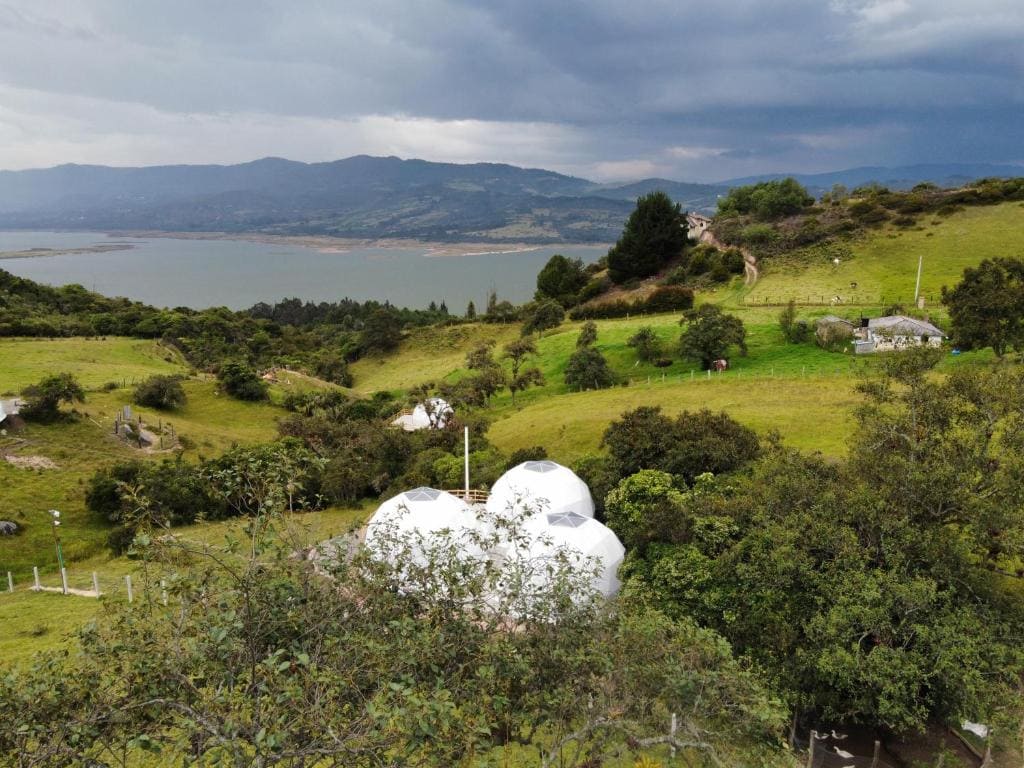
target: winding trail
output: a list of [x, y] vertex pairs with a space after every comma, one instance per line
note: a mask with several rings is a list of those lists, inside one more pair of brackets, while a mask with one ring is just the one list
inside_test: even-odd
[[[759, 270], [756, 257], [752, 252], [747, 249], [742, 247], [737, 247], [744, 259], [744, 284], [749, 287], [753, 286], [759, 278]], [[720, 250], [725, 250], [738, 246], [731, 246], [721, 241], [709, 230], [704, 230], [700, 236], [700, 242], [709, 244]]]

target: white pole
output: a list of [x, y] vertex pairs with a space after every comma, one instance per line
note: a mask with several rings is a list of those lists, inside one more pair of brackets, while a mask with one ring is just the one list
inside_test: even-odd
[[33, 565], [34, 584], [33, 591], [40, 591], [41, 587], [39, 574], [38, 567], [34, 566]]
[[127, 590], [127, 598], [129, 603], [133, 603], [133, 595], [131, 577], [130, 575], [126, 575], [125, 578]]
[[464, 428], [464, 468], [465, 490], [465, 498], [467, 502], [469, 502], [470, 480], [469, 457], [469, 431], [468, 426]]
[[61, 568], [61, 574], [63, 594], [68, 595], [68, 587], [67, 572], [66, 568]]
[[918, 301], [920, 285], [923, 263], [923, 253], [919, 255], [919, 262], [916, 281], [914, 299], [914, 303], [916, 307]]
[[95, 594], [97, 598], [100, 596], [100, 591], [97, 572], [94, 571], [92, 574], [93, 585]]
[[14, 586], [12, 574], [9, 570], [7, 573], [8, 580], [9, 592], [14, 593]]
[[160, 583], [162, 598], [162, 602], [165, 607], [168, 603], [168, 595], [166, 589], [166, 584], [165, 580], [161, 579]]
[[671, 715], [670, 735], [673, 740], [670, 747], [670, 753], [673, 760], [676, 756], [676, 749], [674, 741], [677, 730], [677, 716], [674, 711]]

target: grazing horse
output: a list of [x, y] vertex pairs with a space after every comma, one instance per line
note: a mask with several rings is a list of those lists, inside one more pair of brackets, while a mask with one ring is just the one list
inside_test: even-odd
[[712, 367], [714, 371], [718, 372], [722, 372], [728, 369], [728, 361], [725, 359], [717, 359], [712, 362]]

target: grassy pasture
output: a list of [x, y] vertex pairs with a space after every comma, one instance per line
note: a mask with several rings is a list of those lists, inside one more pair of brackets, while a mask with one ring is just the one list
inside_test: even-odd
[[15, 392], [51, 374], [71, 371], [86, 389], [97, 388], [110, 381], [140, 380], [155, 374], [185, 373], [185, 364], [177, 352], [154, 341], [115, 337], [101, 338], [64, 338], [58, 339], [0, 338], [0, 393]]
[[[960, 279], [964, 268], [975, 265], [984, 259], [1000, 256], [1024, 256], [1024, 204], [1013, 202], [993, 206], [971, 207], [943, 218], [932, 214], [919, 216], [917, 228], [901, 229], [889, 226], [849, 243], [849, 255], [837, 266], [823, 256], [809, 264], [800, 254], [764, 260], [760, 281], [746, 294], [746, 302], [780, 301], [828, 298], [839, 295], [849, 304], [861, 296], [865, 302], [874, 303], [881, 297], [888, 304], [900, 300], [908, 307], [912, 304], [919, 257], [924, 256], [920, 292], [927, 297], [929, 309], [943, 314], [939, 299], [942, 285], [953, 287]], [[858, 283], [854, 291], [851, 282]]]

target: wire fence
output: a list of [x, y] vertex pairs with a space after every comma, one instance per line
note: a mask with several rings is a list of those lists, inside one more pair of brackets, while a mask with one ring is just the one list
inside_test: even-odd
[[[5, 595], [28, 592], [35, 593], [50, 593], [95, 599], [105, 596], [123, 599], [130, 603], [137, 599], [139, 593], [138, 584], [134, 583], [130, 574], [121, 576], [103, 575], [96, 571], [69, 571], [66, 567], [58, 572], [42, 573], [38, 566], [34, 566], [31, 579], [21, 575], [16, 578], [12, 572], [6, 571], [6, 581], [0, 594], [0, 600]], [[166, 603], [166, 591], [162, 589], [162, 594]]]
[[920, 294], [916, 301], [913, 296], [876, 294], [804, 294], [793, 295], [747, 295], [742, 298], [743, 305], [749, 307], [784, 307], [791, 301], [797, 306], [821, 307], [852, 306], [864, 306], [887, 307], [898, 305], [906, 307], [915, 306], [920, 299], [926, 307], [939, 300], [936, 294]]

